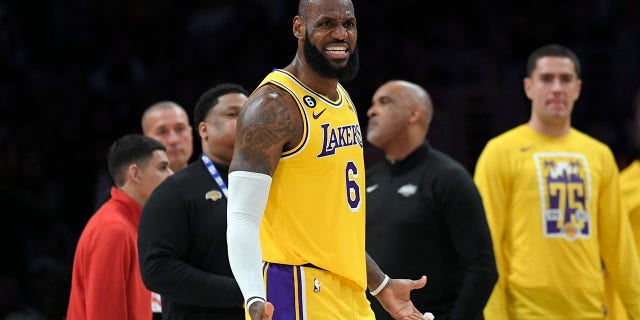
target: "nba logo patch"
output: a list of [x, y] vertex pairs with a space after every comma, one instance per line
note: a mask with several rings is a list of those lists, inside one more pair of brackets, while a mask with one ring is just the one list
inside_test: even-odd
[[314, 292], [318, 293], [319, 291], [320, 293], [320, 281], [316, 278], [315, 277], [313, 281], [314, 283]]
[[591, 198], [591, 179], [586, 158], [582, 154], [570, 153], [539, 153], [534, 155], [538, 178], [538, 184], [541, 195], [543, 229], [545, 237], [554, 238], [564, 238], [568, 240], [574, 240], [578, 238], [589, 238], [591, 234], [590, 214], [588, 210]]

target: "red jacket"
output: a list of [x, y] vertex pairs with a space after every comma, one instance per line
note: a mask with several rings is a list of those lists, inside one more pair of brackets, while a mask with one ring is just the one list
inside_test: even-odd
[[71, 291], [67, 314], [67, 320], [86, 319], [94, 320], [105, 319], [112, 320], [143, 319], [148, 320], [152, 318], [151, 303], [151, 292], [143, 285], [139, 267], [137, 249], [137, 232], [142, 209], [133, 199], [117, 188], [111, 188], [111, 197], [89, 220], [81, 235], [76, 249], [73, 266]]

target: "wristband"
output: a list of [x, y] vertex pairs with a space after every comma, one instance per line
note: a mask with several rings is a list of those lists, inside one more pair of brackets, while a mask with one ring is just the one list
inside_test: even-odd
[[264, 298], [256, 296], [252, 296], [254, 297], [249, 298], [246, 303], [246, 308], [248, 312], [250, 306], [254, 303], [259, 301], [264, 303], [265, 302], [267, 301]]
[[385, 278], [384, 279], [378, 287], [374, 291], [370, 291], [370, 294], [373, 296], [375, 296], [382, 291], [390, 279], [388, 275], [385, 274]]

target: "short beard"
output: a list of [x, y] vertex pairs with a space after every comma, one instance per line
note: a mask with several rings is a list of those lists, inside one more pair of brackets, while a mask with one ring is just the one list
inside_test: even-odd
[[339, 69], [335, 67], [312, 45], [308, 39], [308, 33], [305, 35], [303, 51], [306, 62], [309, 64], [313, 71], [317, 73], [321, 76], [330, 79], [337, 79], [340, 81], [348, 81], [354, 79], [359, 69], [359, 55], [357, 46], [348, 58], [347, 65], [343, 68]]

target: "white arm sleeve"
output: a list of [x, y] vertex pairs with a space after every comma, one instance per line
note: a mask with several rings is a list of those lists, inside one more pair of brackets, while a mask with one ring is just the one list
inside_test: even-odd
[[246, 303], [251, 297], [259, 297], [266, 300], [266, 295], [262, 273], [262, 254], [260, 242], [260, 224], [266, 205], [272, 179], [269, 175], [244, 171], [234, 171], [229, 174], [227, 217], [227, 233], [228, 253], [231, 269], [244, 297]]

